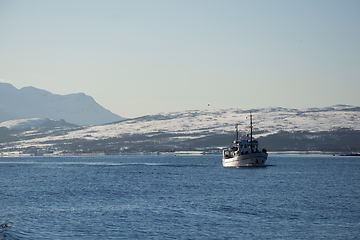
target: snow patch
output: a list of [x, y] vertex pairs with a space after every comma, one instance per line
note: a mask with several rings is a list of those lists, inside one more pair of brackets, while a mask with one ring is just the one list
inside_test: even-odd
[[66, 127], [75, 127], [76, 125], [68, 123], [62, 119], [58, 120], [54, 120], [47, 118], [33, 118], [31, 119], [22, 119], [12, 120], [0, 123], [0, 127], [4, 127], [10, 129], [24, 129], [43, 128]]

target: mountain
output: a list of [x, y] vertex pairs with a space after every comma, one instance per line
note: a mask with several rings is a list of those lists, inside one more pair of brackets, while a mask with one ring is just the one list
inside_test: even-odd
[[288, 108], [230, 109], [212, 110], [204, 111], [196, 110], [144, 116], [138, 118], [125, 120], [109, 124], [94, 126], [51, 128], [34, 128], [30, 131], [26, 131], [19, 128], [11, 128], [7, 126], [0, 126], [0, 152], [14, 151], [33, 152], [40, 149], [45, 152], [51, 152], [77, 154], [90, 153], [134, 153], [160, 151], [180, 151], [220, 149], [227, 146], [234, 140], [235, 134], [234, 124], [239, 124], [240, 136], [244, 139], [249, 131], [249, 112], [253, 112], [254, 137], [258, 139], [261, 147], [265, 147], [270, 151], [326, 151], [337, 152], [360, 151], [360, 107], [344, 105], [337, 105], [332, 107], [320, 108], [294, 109]]
[[32, 87], [26, 87], [19, 89], [7, 83], [0, 83], [0, 122], [18, 119], [43, 118], [56, 119], [63, 119], [67, 122], [79, 125], [98, 125], [122, 120], [125, 119], [111, 112], [100, 105], [91, 97], [83, 93], [79, 93], [66, 95], [59, 95], [50, 93], [50, 92]]
[[32, 119], [23, 119], [11, 120], [0, 123], [0, 128], [15, 129], [27, 130], [32, 129], [44, 128], [48, 129], [55, 128], [62, 128], [77, 127], [77, 125], [68, 123], [62, 119], [58, 120], [54, 120], [47, 118], [44, 119], [40, 118], [34, 118]]

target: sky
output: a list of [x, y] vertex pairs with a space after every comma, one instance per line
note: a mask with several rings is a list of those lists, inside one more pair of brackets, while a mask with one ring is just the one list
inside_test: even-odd
[[0, 0], [0, 81], [10, 83], [18, 88], [32, 86], [62, 95], [81, 92], [91, 96], [102, 106], [123, 117], [130, 118], [153, 114], [192, 110], [239, 108], [287, 107], [292, 108], [323, 107], [339, 104], [360, 105], [360, 1], [356, 0], [275, 0], [269, 1], [217, 0], [185, 0], [181, 1], [161, 0], [133, 0], [129, 1], [91, 0], [31, 0]]

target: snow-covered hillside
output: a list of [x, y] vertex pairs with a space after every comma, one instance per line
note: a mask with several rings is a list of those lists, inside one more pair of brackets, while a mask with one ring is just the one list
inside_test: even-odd
[[[249, 131], [249, 115], [250, 109], [246, 110], [236, 109], [228, 109], [226, 110], [200, 111], [189, 111], [141, 117], [116, 123], [98, 126], [89, 127], [80, 131], [73, 132], [60, 138], [85, 138], [94, 140], [121, 136], [125, 134], [129, 135], [136, 134], [155, 134], [160, 133], [191, 134], [198, 138], [200, 134], [219, 133], [235, 132], [234, 124], [239, 123], [239, 130], [245, 133]], [[356, 108], [351, 106], [334, 106], [334, 107], [314, 109], [297, 109], [275, 108], [252, 109], [253, 115], [254, 135], [258, 137], [273, 134], [282, 131], [306, 131], [313, 132], [334, 130], [340, 128], [349, 128], [355, 130], [360, 130], [360, 108]]]
[[[360, 107], [338, 105], [325, 108], [298, 109], [278, 108], [246, 109], [231, 109], [200, 111], [196, 110], [172, 113], [147, 116], [104, 125], [69, 129], [59, 134], [57, 129], [54, 133], [48, 130], [46, 135], [35, 129], [27, 133], [32, 136], [38, 136], [5, 145], [25, 148], [33, 146], [41, 147], [61, 143], [76, 143], [72, 150], [79, 148], [83, 149], [86, 144], [88, 152], [92, 148], [105, 149], [109, 148], [116, 149], [126, 149], [130, 146], [147, 146], [147, 149], [168, 148], [180, 146], [191, 148], [197, 148], [200, 144], [210, 146], [214, 145], [224, 146], [230, 143], [235, 130], [234, 126], [237, 122], [242, 136], [249, 132], [249, 111], [253, 113], [254, 134], [255, 138], [266, 138], [282, 132], [295, 133], [305, 132], [309, 133], [332, 132], [343, 130], [360, 131]], [[355, 142], [354, 145], [360, 145], [360, 142]]]
[[26, 129], [47, 128], [51, 128], [70, 127], [76, 127], [76, 125], [68, 123], [65, 121], [61, 119], [62, 120], [54, 120], [47, 118], [43, 119], [39, 118], [33, 118], [31, 119], [23, 119], [11, 120], [4, 122], [0, 123], [0, 129], [1, 127], [13, 130], [11, 129]]
[[66, 95], [61, 95], [53, 94], [47, 91], [31, 87], [26, 87], [19, 89], [7, 83], [0, 83], [0, 122], [18, 119], [40, 118], [63, 119], [67, 122], [79, 125], [92, 125], [103, 124], [122, 120], [123, 118], [113, 113], [99, 105], [93, 98], [83, 93], [79, 93]]

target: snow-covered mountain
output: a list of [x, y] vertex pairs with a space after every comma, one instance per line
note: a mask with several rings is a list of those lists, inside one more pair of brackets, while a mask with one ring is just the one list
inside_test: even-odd
[[125, 119], [100, 106], [93, 98], [83, 93], [79, 93], [66, 95], [61, 95], [53, 94], [47, 91], [31, 87], [26, 87], [19, 89], [7, 83], [0, 83], [0, 122], [18, 119], [40, 118], [59, 119], [63, 119], [67, 122], [79, 125], [95, 125], [109, 123]]
[[52, 120], [48, 118], [43, 119], [41, 118], [34, 118], [30, 119], [23, 119], [11, 120], [0, 123], [0, 128], [6, 128], [10, 130], [16, 129], [21, 130], [21, 129], [25, 129], [50, 128], [63, 128], [65, 127], [70, 128], [77, 127], [77, 125], [68, 123], [62, 119], [58, 120]]
[[[339, 105], [325, 108], [295, 109], [282, 108], [242, 109], [230, 109], [201, 111], [197, 110], [147, 116], [102, 126], [93, 126], [83, 131], [93, 131], [92, 139], [101, 139], [120, 136], [124, 134], [141, 134], [170, 133], [201, 136], [211, 133], [220, 134], [234, 132], [234, 125], [239, 123], [239, 130], [244, 133], [249, 132], [249, 116], [250, 110], [253, 114], [254, 133], [256, 137], [271, 135], [283, 131], [293, 132], [296, 131], [305, 131], [314, 132], [335, 130], [341, 128], [347, 128], [355, 130], [360, 130], [360, 107], [356, 107], [344, 105]], [[81, 136], [80, 131], [78, 136], [72, 135], [77, 138]]]
[[13, 133], [8, 127], [4, 126], [3, 131], [12, 136], [12, 142], [0, 139], [0, 148], [6, 151], [15, 147], [23, 149], [40, 148], [50, 152], [56, 150], [65, 152], [78, 153], [104, 151], [111, 151], [115, 152], [124, 151], [134, 152], [147, 151], [159, 151], [186, 150], [213, 147], [222, 147], [230, 144], [234, 137], [234, 125], [238, 122], [242, 138], [249, 132], [249, 112], [253, 112], [254, 137], [259, 139], [261, 145], [271, 150], [298, 150], [347, 151], [351, 148], [360, 150], [360, 107], [340, 105], [324, 108], [293, 109], [285, 108], [237, 109], [209, 110], [205, 111], [196, 110], [147, 116], [103, 125], [49, 130], [34, 129], [30, 131]]

